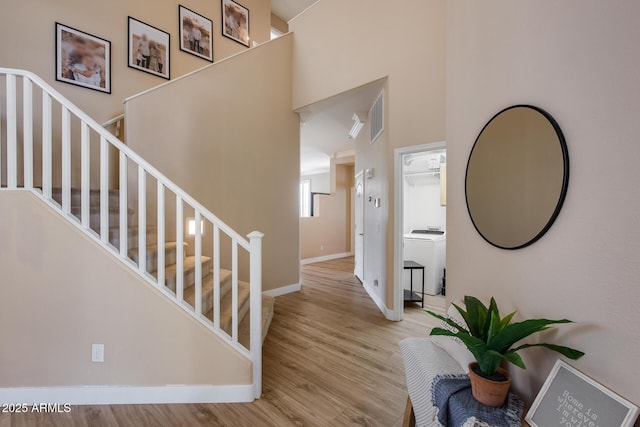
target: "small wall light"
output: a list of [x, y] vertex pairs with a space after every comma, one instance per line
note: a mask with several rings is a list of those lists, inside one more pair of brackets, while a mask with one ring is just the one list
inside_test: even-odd
[[[196, 236], [196, 226], [195, 219], [193, 218], [188, 218], [187, 221], [187, 231], [188, 235]], [[200, 222], [200, 235], [204, 235], [204, 222], [202, 219]]]

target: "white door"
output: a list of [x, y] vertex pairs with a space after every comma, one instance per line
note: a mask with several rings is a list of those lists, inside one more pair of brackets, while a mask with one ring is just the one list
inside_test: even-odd
[[355, 272], [355, 276], [359, 278], [362, 282], [364, 279], [364, 204], [364, 175], [361, 171], [356, 177], [355, 184]]

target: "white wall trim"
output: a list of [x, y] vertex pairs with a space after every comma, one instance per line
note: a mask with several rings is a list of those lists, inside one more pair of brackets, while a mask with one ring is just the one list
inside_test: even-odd
[[310, 258], [301, 260], [300, 264], [302, 265], [306, 265], [320, 262], [324, 262], [348, 257], [355, 255], [353, 253], [349, 253], [345, 252], [346, 253], [341, 253], [323, 256], [322, 257]]
[[126, 386], [88, 386], [66, 387], [30, 387], [0, 388], [0, 402], [6, 403], [27, 404], [42, 403], [80, 405], [133, 404], [161, 404], [184, 403], [239, 403], [252, 402], [254, 398], [254, 385], [169, 385], [167, 386], [148, 387]]
[[373, 288], [369, 286], [366, 282], [362, 282], [364, 288], [370, 297], [379, 309], [388, 320], [397, 321], [401, 320], [396, 317], [394, 310], [388, 309], [382, 300], [375, 292]]
[[399, 148], [394, 150], [394, 275], [394, 294], [393, 315], [393, 320], [402, 320], [404, 308], [404, 300], [402, 280], [403, 268], [401, 267], [403, 263], [403, 243], [404, 227], [403, 208], [404, 204], [403, 191], [402, 160], [404, 155], [414, 153], [439, 149], [446, 148], [446, 140], [437, 142], [407, 147]]
[[276, 297], [292, 293], [297, 292], [301, 290], [301, 283], [293, 284], [262, 292], [264, 293], [262, 294], [273, 297]]

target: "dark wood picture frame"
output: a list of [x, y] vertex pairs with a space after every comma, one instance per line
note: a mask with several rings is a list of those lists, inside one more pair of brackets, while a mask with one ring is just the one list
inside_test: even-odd
[[221, 4], [222, 6], [222, 34], [226, 37], [231, 39], [247, 47], [250, 47], [250, 32], [249, 9], [233, 0], [222, 0]]
[[128, 66], [135, 69], [170, 80], [170, 34], [135, 18], [128, 16], [128, 36], [127, 40], [128, 48]]
[[56, 80], [62, 82], [109, 94], [111, 93], [111, 42], [107, 40], [63, 24], [55, 22], [55, 41], [56, 47], [55, 64]]
[[198, 13], [184, 6], [178, 5], [179, 27], [179, 46], [180, 50], [213, 63], [213, 21]]

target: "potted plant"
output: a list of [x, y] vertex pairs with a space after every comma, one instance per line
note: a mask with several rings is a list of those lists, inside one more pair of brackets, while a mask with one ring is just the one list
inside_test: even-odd
[[525, 344], [514, 347], [516, 343], [533, 334], [549, 329], [549, 325], [567, 323], [573, 323], [569, 320], [531, 319], [511, 324], [515, 311], [501, 318], [495, 299], [492, 297], [488, 308], [476, 297], [464, 296], [465, 309], [453, 304], [466, 323], [466, 328], [452, 320], [427, 310], [428, 313], [449, 325], [453, 329], [435, 328], [431, 331], [431, 335], [451, 336], [460, 339], [477, 361], [469, 365], [469, 374], [474, 398], [485, 405], [492, 406], [502, 406], [508, 394], [511, 382], [511, 378], [508, 372], [499, 366], [505, 360], [523, 369], [527, 369], [518, 351], [531, 347], [544, 347], [574, 360], [582, 357], [585, 353], [568, 347], [545, 343]]

